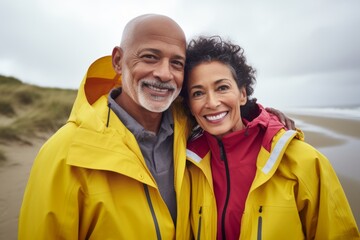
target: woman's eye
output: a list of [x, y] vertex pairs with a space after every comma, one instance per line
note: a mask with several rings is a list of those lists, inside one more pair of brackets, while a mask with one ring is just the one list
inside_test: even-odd
[[193, 98], [194, 97], [198, 97], [202, 95], [202, 92], [200, 91], [196, 91], [192, 93]]
[[221, 85], [223, 86], [219, 86], [218, 89], [220, 91], [225, 91], [229, 89], [230, 88], [226, 85]]

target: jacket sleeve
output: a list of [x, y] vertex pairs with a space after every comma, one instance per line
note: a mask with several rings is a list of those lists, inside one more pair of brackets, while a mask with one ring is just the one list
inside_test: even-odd
[[299, 158], [297, 175], [299, 183], [297, 202], [304, 231], [306, 235], [306, 239], [360, 239], [358, 228], [345, 194], [338, 178], [328, 159], [318, 151], [304, 142], [296, 141], [297, 145], [296, 150], [292, 151], [295, 157]]
[[41, 149], [34, 162], [25, 191], [19, 217], [18, 240], [27, 239], [78, 239], [80, 204], [82, 197], [82, 193], [79, 186], [72, 176], [74, 173], [70, 166], [66, 164], [66, 156], [69, 139], [60, 136], [56, 133]]

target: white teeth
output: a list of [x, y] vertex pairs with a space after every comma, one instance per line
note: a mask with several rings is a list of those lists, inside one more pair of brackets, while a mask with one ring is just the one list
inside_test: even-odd
[[148, 85], [149, 88], [155, 91], [164, 92], [166, 92], [170, 89], [164, 88], [158, 88], [152, 85]]
[[204, 117], [208, 120], [213, 121], [215, 121], [221, 119], [227, 115], [227, 112], [224, 112], [217, 115], [207, 116]]

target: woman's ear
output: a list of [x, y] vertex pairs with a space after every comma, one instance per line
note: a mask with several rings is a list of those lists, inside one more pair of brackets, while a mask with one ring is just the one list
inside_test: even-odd
[[121, 74], [122, 70], [122, 65], [123, 51], [120, 47], [114, 47], [113, 51], [112, 52], [112, 64], [114, 69], [116, 73]]
[[240, 106], [242, 106], [246, 104], [247, 102], [247, 97], [246, 88], [244, 87], [242, 87], [238, 90], [240, 90]]

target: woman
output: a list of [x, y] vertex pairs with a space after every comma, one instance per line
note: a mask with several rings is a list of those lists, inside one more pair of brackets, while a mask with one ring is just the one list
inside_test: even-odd
[[201, 128], [197, 129], [188, 143], [187, 155], [192, 182], [192, 211], [191, 218], [194, 234], [198, 239], [350, 239], [359, 239], [359, 232], [342, 187], [332, 167], [326, 157], [304, 141], [301, 131], [286, 131], [281, 123], [264, 110], [262, 106], [256, 103], [256, 99], [251, 99], [255, 77], [255, 70], [247, 64], [241, 47], [224, 41], [219, 37], [201, 38], [191, 41], [188, 47], [184, 86], [182, 94], [194, 118]]

